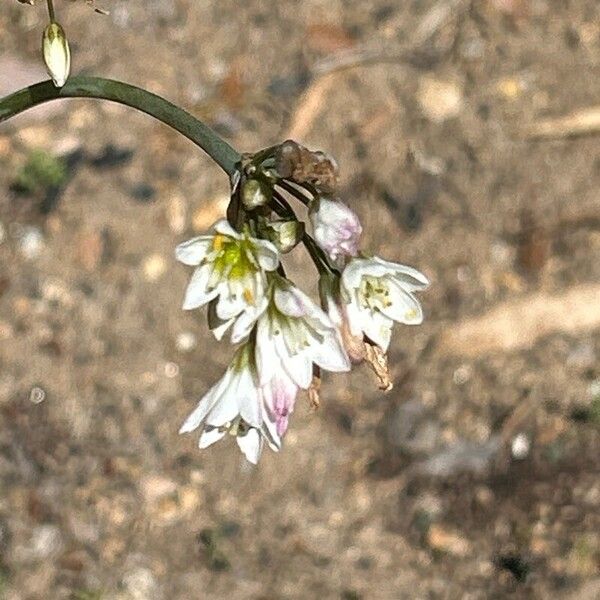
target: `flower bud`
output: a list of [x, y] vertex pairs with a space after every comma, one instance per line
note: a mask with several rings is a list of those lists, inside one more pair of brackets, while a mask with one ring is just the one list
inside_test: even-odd
[[42, 49], [44, 58], [48, 72], [52, 79], [56, 87], [60, 88], [64, 86], [69, 76], [70, 70], [70, 51], [68, 41], [65, 33], [62, 27], [56, 23], [50, 23], [44, 31]]
[[321, 197], [311, 206], [310, 215], [311, 222], [313, 226], [315, 239], [320, 247], [329, 255], [331, 259], [336, 260], [341, 257], [357, 256], [362, 227], [359, 220], [353, 211], [340, 201]]
[[272, 221], [265, 224], [263, 232], [266, 238], [274, 244], [281, 254], [289, 252], [301, 241], [305, 231], [304, 223], [294, 220], [282, 220], [280, 221]]
[[248, 210], [252, 210], [258, 207], [266, 205], [271, 201], [273, 190], [269, 185], [257, 179], [247, 179], [243, 184], [241, 194], [244, 207]]

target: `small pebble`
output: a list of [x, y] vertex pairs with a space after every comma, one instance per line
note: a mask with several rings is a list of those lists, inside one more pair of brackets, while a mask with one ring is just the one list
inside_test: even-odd
[[156, 281], [165, 273], [167, 266], [166, 260], [160, 254], [154, 254], [145, 258], [142, 265], [144, 273], [145, 279], [150, 282]]
[[37, 227], [31, 226], [24, 226], [22, 229], [18, 238], [18, 246], [21, 253], [25, 259], [32, 260], [38, 257], [42, 252], [44, 245], [44, 240], [42, 232]]
[[435, 123], [439, 123], [455, 117], [459, 115], [463, 106], [462, 90], [457, 83], [439, 80], [426, 75], [420, 82], [418, 93], [418, 101], [422, 111], [429, 120]]
[[167, 362], [164, 368], [164, 372], [166, 377], [171, 379], [177, 377], [179, 373], [179, 365], [173, 362]]
[[32, 387], [29, 397], [30, 402], [37, 405], [42, 403], [46, 398], [46, 392], [42, 388], [38, 387]]
[[526, 458], [529, 454], [531, 446], [531, 443], [527, 435], [523, 433], [518, 433], [513, 439], [511, 445], [511, 452], [513, 457], [517, 460], [522, 460]]
[[183, 353], [188, 353], [192, 351], [196, 348], [198, 343], [197, 336], [192, 332], [182, 332], [177, 335], [176, 340], [176, 344], [177, 350]]

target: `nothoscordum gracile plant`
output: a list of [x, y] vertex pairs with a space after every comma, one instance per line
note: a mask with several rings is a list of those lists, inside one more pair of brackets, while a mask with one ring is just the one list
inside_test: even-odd
[[[313, 405], [318, 405], [322, 372], [347, 372], [353, 364], [366, 363], [375, 370], [381, 390], [392, 388], [386, 357], [394, 322], [411, 325], [422, 323], [423, 313], [416, 294], [428, 286], [427, 278], [418, 270], [371, 255], [361, 246], [362, 227], [356, 214], [338, 198], [338, 168], [334, 160], [323, 152], [314, 152], [290, 140], [251, 154], [240, 155], [211, 129], [181, 109], [144, 90], [119, 82], [90, 77], [69, 78], [70, 56], [67, 38], [55, 19], [52, 0], [47, 0], [51, 22], [44, 36], [43, 54], [53, 81], [42, 82], [0, 100], [0, 122], [43, 102], [68, 97], [93, 97], [117, 102], [144, 111], [180, 132], [202, 148], [230, 176], [231, 198], [227, 212], [207, 233], [178, 245], [174, 254], [179, 262], [194, 268], [182, 305], [187, 311], [207, 307], [209, 328], [218, 341], [226, 337], [235, 348], [234, 356], [224, 375], [204, 396], [179, 430], [183, 433], [199, 430], [199, 448], [205, 448], [225, 437], [233, 436], [247, 460], [256, 464], [265, 445], [279, 451], [299, 394], [307, 392]], [[285, 275], [283, 256], [301, 243], [317, 269], [320, 307]], [[313, 236], [297, 216], [290, 201], [306, 207]]]

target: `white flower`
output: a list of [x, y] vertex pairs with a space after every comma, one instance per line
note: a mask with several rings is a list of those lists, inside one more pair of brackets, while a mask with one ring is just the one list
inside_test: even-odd
[[71, 59], [68, 41], [65, 33], [62, 27], [56, 23], [50, 23], [46, 28], [43, 35], [42, 50], [48, 73], [51, 77], [56, 87], [60, 88], [64, 86], [69, 76]]
[[315, 203], [310, 211], [310, 217], [314, 232], [315, 239], [320, 247], [334, 260], [347, 256], [356, 256], [358, 252], [359, 242], [362, 231], [362, 227], [356, 214], [348, 207], [340, 201], [321, 197]]
[[388, 349], [394, 320], [406, 324], [420, 324], [423, 319], [422, 307], [413, 292], [425, 289], [429, 283], [426, 277], [414, 268], [386, 261], [377, 257], [352, 259], [342, 273], [341, 293], [345, 304], [344, 308], [351, 334], [355, 336], [364, 334], [384, 351]]
[[178, 246], [176, 250], [176, 258], [185, 265], [197, 266], [186, 292], [183, 308], [188, 310], [200, 307], [215, 299], [217, 323], [210, 325], [217, 339], [221, 339], [227, 330], [233, 325], [231, 340], [236, 344], [248, 335], [257, 319], [264, 311], [268, 304], [266, 296], [267, 283], [265, 272], [275, 270], [279, 264], [279, 253], [271, 242], [251, 237], [247, 231], [239, 233], [225, 220], [220, 220], [214, 225], [215, 234], [196, 237]]
[[220, 381], [209, 390], [186, 420], [180, 430], [180, 434], [189, 432], [202, 427], [199, 443], [201, 449], [205, 448], [224, 437], [227, 432], [234, 436], [242, 452], [251, 463], [256, 464], [259, 459], [265, 440], [274, 451], [280, 450], [281, 442], [273, 416], [269, 413], [256, 377], [251, 345], [245, 344], [237, 352], [230, 366]]
[[307, 296], [287, 280], [276, 275], [273, 278], [272, 296], [268, 307], [258, 321], [256, 339], [256, 359], [260, 382], [264, 385], [277, 376], [283, 377], [284, 373], [298, 388], [309, 389], [313, 376], [313, 363], [328, 371], [341, 372], [350, 370], [350, 363], [342, 344], [339, 331], [326, 314]]

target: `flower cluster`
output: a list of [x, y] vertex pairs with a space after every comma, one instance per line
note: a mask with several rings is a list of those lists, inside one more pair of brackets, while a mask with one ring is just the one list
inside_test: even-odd
[[[386, 359], [393, 323], [420, 324], [424, 315], [415, 294], [428, 286], [427, 278], [415, 269], [365, 254], [359, 250], [362, 228], [357, 216], [335, 196], [338, 170], [333, 160], [321, 152], [312, 152], [290, 140], [281, 145], [244, 157], [232, 182], [232, 197], [226, 218], [216, 223], [211, 234], [197, 237], [177, 246], [176, 258], [195, 269], [185, 295], [183, 308], [194, 309], [207, 305], [210, 330], [219, 341], [227, 334], [238, 350], [222, 379], [209, 390], [182, 426], [181, 434], [200, 428], [200, 449], [208, 446], [230, 433], [250, 463], [256, 463], [265, 444], [275, 451], [279, 450], [300, 390], [308, 390], [312, 402], [317, 405], [321, 371], [348, 372], [352, 363], [365, 361], [373, 367], [383, 389], [391, 388]], [[319, 271], [320, 307], [286, 277], [280, 257], [302, 241]], [[307, 206], [314, 237], [308, 235], [287, 200], [291, 196]]]

